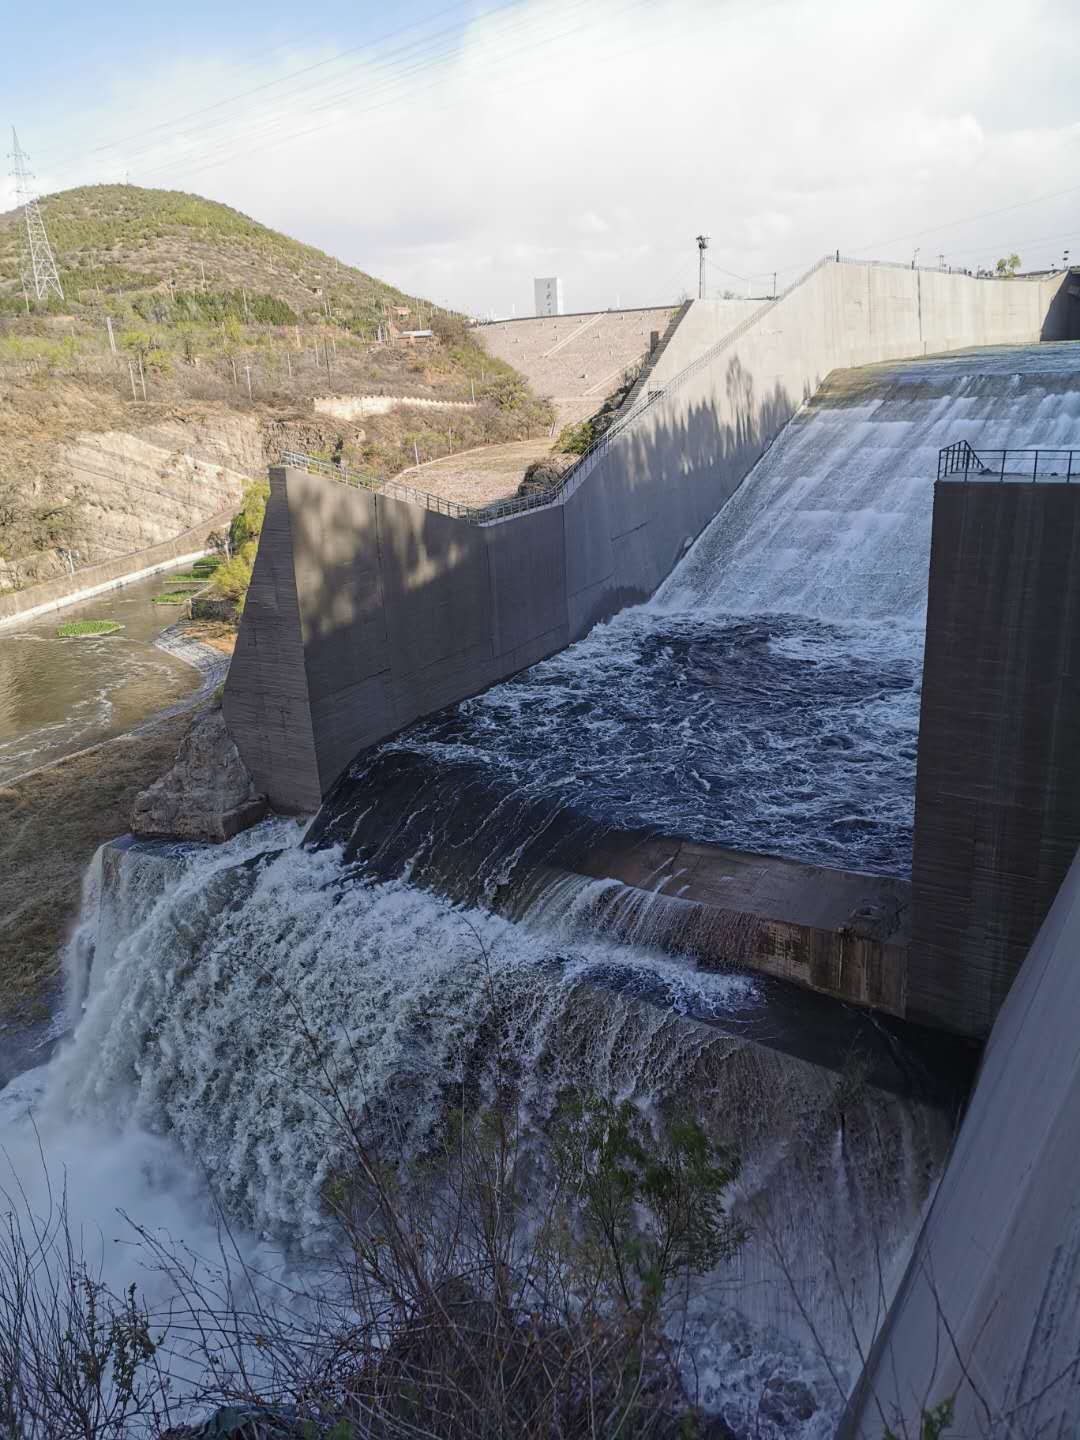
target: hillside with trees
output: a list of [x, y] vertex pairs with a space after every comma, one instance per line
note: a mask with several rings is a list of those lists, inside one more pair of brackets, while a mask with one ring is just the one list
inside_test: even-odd
[[[192, 195], [127, 186], [90, 186], [43, 198], [41, 206], [65, 294], [40, 303], [26, 296], [20, 277], [21, 210], [0, 218], [0, 590], [18, 587], [155, 543], [219, 510], [288, 448], [339, 460], [377, 480], [452, 450], [540, 435], [552, 422], [549, 409], [510, 366], [487, 355], [474, 342], [465, 320], [221, 205]], [[315, 396], [362, 394], [470, 402], [452, 414], [406, 404], [355, 423], [316, 412]], [[434, 337], [412, 343], [404, 332], [429, 329]]]

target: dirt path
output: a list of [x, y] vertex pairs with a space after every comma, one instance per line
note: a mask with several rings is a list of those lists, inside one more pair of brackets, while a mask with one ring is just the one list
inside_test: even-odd
[[480, 450], [447, 457], [403, 472], [393, 478], [419, 490], [471, 506], [481, 506], [515, 495], [527, 466], [550, 453], [552, 440], [545, 436], [540, 438], [484, 447]]

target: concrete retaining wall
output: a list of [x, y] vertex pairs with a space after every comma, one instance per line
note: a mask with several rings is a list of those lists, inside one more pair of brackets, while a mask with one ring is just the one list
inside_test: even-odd
[[1077, 1021], [1080, 1009], [1080, 864], [1073, 863], [993, 1028], [974, 1094], [908, 1271], [840, 1434], [844, 1440], [881, 1440], [886, 1421], [900, 1436], [921, 1434], [920, 1411], [956, 1393], [956, 1416], [949, 1437], [1073, 1436], [1080, 1414], [1080, 1072]]
[[895, 268], [825, 262], [730, 341], [702, 357], [712, 312], [693, 307], [664, 350], [663, 362], [680, 377], [614, 440], [559, 504], [480, 527], [350, 487], [333, 478], [284, 469], [271, 471], [271, 501], [225, 698], [228, 723], [258, 785], [280, 809], [314, 809], [353, 754], [427, 713], [477, 692], [581, 638], [599, 620], [650, 595], [724, 503], [795, 410], [833, 369], [962, 346], [1038, 340], [1056, 282], [999, 282]]
[[386, 414], [398, 407], [445, 410], [471, 410], [477, 408], [473, 401], [452, 401], [421, 397], [373, 395], [359, 396], [318, 396], [313, 399], [313, 408], [317, 412], [348, 421], [369, 415]]
[[90, 566], [69, 575], [0, 596], [0, 629], [63, 608], [143, 577], [193, 561], [206, 553], [206, 540], [213, 532], [227, 529], [235, 512], [235, 506], [214, 515], [170, 540], [99, 565]]
[[935, 488], [926, 642], [921, 709], [913, 862], [912, 931], [908, 1001], [911, 1018], [978, 1036], [986, 1036], [1080, 843], [1080, 600], [1074, 579], [1080, 572], [1080, 484], [941, 482]]

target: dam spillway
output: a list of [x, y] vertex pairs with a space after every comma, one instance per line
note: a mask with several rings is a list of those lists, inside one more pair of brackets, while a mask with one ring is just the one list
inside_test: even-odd
[[989, 445], [1067, 444], [1080, 438], [1080, 347], [1072, 344], [991, 349], [839, 373], [800, 411], [651, 601], [622, 612], [568, 650], [410, 730], [384, 748], [448, 771], [456, 767], [472, 788], [541, 798], [607, 826], [652, 829], [702, 842], [860, 872], [903, 877], [910, 872], [919, 704], [934, 479], [939, 448], [965, 437]]
[[[792, 857], [900, 875], [908, 849], [931, 486], [937, 447], [963, 437], [1012, 445], [1076, 440], [1075, 351], [1063, 346], [886, 366], [837, 380], [800, 414], [651, 602], [614, 618], [567, 652], [381, 746], [352, 765], [304, 842], [292, 821], [271, 822], [216, 851], [157, 844], [100, 852], [69, 967], [80, 1020], [73, 1044], [50, 1069], [45, 1100], [112, 1157], [113, 1128], [126, 1138], [116, 1173], [141, 1180], [198, 1155], [227, 1211], [253, 1236], [298, 1247], [326, 1241], [325, 1196], [340, 1158], [319, 1097], [328, 1073], [355, 1112], [412, 1160], [423, 1160], [452, 1106], [492, 1100], [490, 1057], [504, 1061], [532, 1136], [544, 1136], [565, 1097], [594, 1091], [628, 1097], [650, 1125], [685, 1105], [744, 1160], [735, 1206], [755, 1230], [729, 1271], [705, 1278], [688, 1333], [703, 1398], [744, 1436], [828, 1436], [922, 1220], [949, 1142], [950, 1109], [883, 1081], [861, 1042], [880, 1029], [882, 1049], [903, 1052], [905, 1037], [864, 1012], [821, 1061], [776, 1041], [783, 1024], [810, 1031], [820, 996], [790, 996], [785, 1017], [771, 987], [752, 975], [704, 972], [643, 942], [615, 944], [580, 927], [577, 898], [527, 879], [513, 915], [491, 914], [490, 895], [512, 881], [524, 842], [523, 805], [555, 841], [547, 860], [639, 826]], [[798, 1425], [772, 1424], [756, 1406], [775, 1375], [808, 1397]], [[676, 738], [695, 744], [698, 778], [684, 786]], [[411, 804], [376, 807], [393, 777], [410, 788]], [[377, 868], [363, 847], [384, 819], [388, 841]], [[31, 1155], [37, 1139], [21, 1130], [4, 1141]], [[700, 768], [718, 746], [731, 743], [722, 767]], [[321, 1037], [317, 1056], [305, 1042], [304, 1025]], [[420, 863], [437, 850], [442, 877]]]

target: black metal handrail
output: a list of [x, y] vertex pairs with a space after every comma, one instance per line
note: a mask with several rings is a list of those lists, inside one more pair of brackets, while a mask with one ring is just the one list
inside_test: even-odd
[[1080, 450], [1051, 447], [1023, 448], [976, 448], [964, 439], [938, 451], [938, 481], [950, 478], [1008, 481], [1055, 481], [1069, 483], [1075, 478], [1080, 484]]

